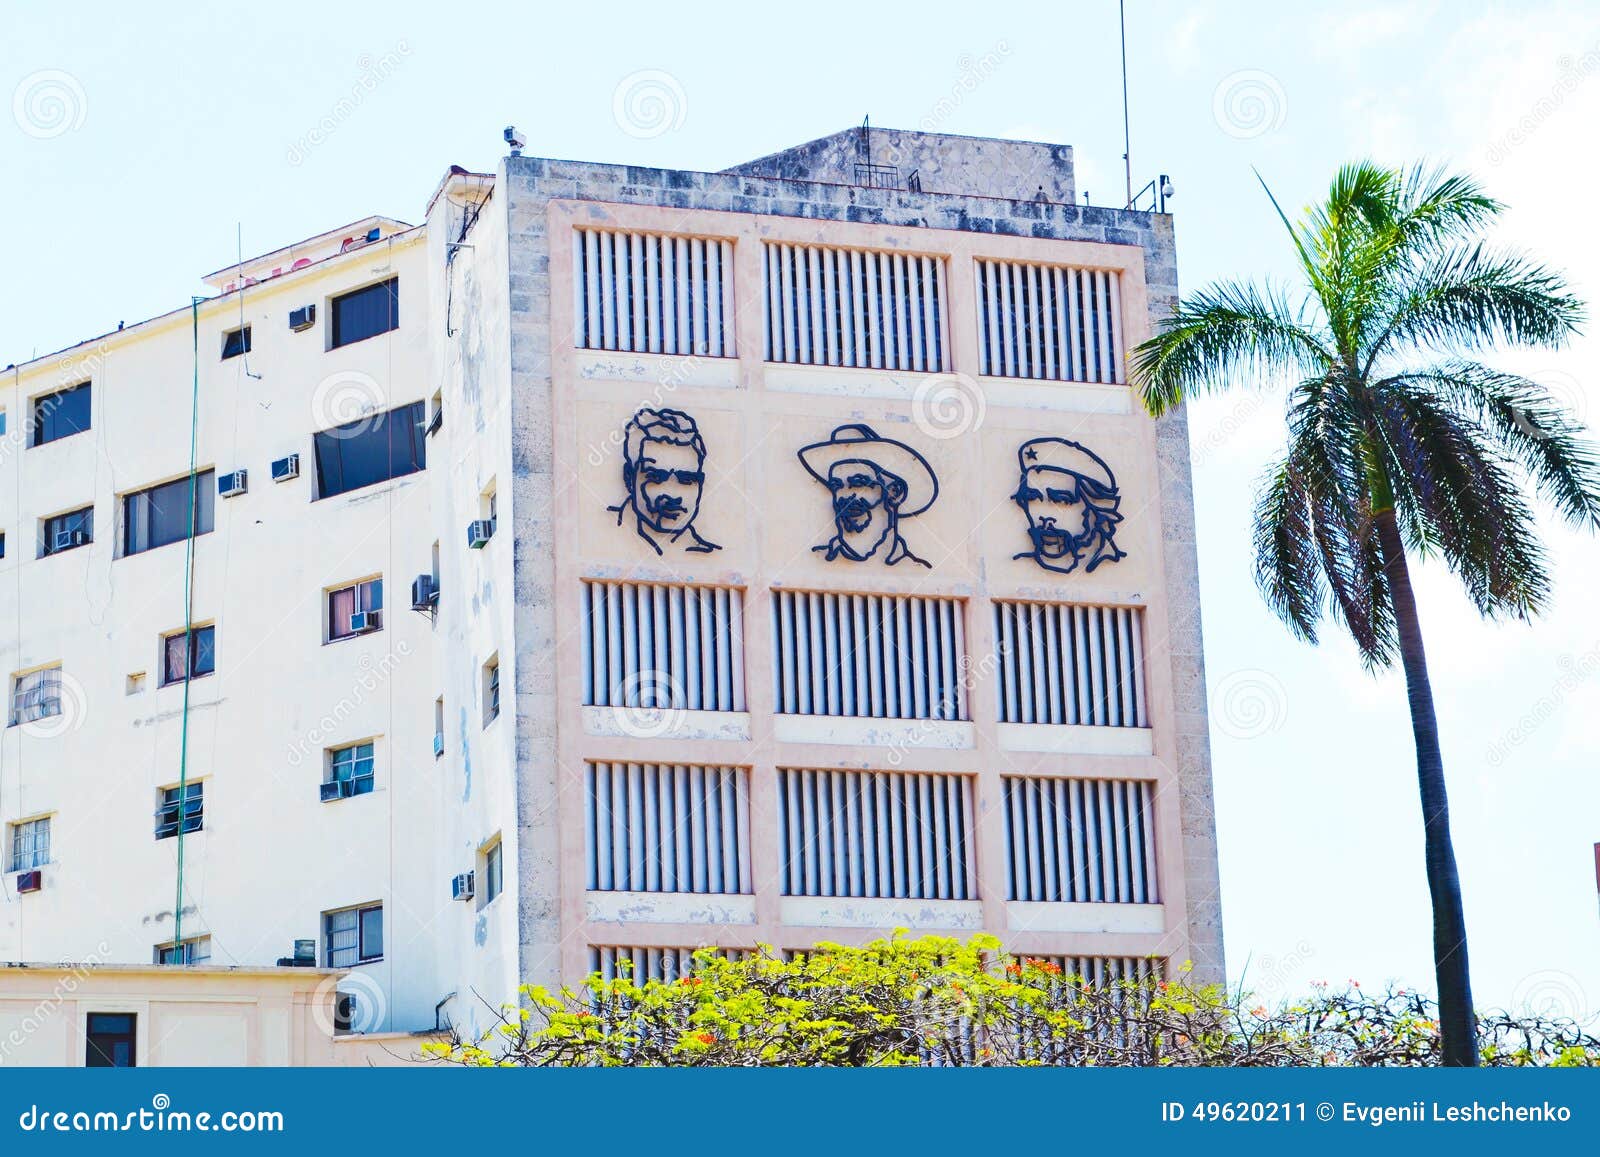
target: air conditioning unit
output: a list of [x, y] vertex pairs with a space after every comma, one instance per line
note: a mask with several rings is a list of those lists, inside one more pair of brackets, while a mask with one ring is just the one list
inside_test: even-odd
[[59, 552], [90, 543], [88, 532], [82, 529], [57, 530], [54, 535], [52, 551]]
[[468, 544], [470, 549], [482, 549], [492, 537], [496, 528], [496, 519], [484, 519], [471, 522], [468, 529]]
[[320, 786], [320, 802], [328, 802], [348, 797], [351, 793], [351, 781], [345, 780], [334, 780], [323, 782]]
[[218, 492], [220, 497], [227, 498], [247, 493], [247, 470], [241, 469], [219, 477], [218, 482]]
[[299, 477], [299, 454], [291, 454], [285, 457], [273, 461], [271, 465], [271, 474], [273, 482], [282, 482]]
[[295, 939], [292, 955], [278, 958], [276, 962], [279, 967], [316, 967], [316, 939]]
[[439, 590], [432, 574], [423, 574], [415, 577], [412, 588], [412, 609], [419, 611], [424, 611], [436, 606], [439, 600]]
[[440, 758], [444, 754], [445, 744], [445, 738], [442, 732], [436, 732], [433, 737], [433, 750], [436, 758]]
[[350, 628], [352, 632], [359, 633], [369, 632], [379, 629], [381, 625], [381, 610], [368, 610], [353, 613], [350, 618]]
[[42, 888], [42, 871], [38, 869], [20, 872], [15, 880], [17, 894], [39, 892]]
[[470, 871], [453, 876], [451, 888], [453, 900], [462, 901], [473, 899], [475, 891], [475, 872]]
[[289, 324], [292, 331], [301, 332], [310, 328], [315, 324], [316, 312], [316, 305], [310, 304], [291, 311], [289, 315]]

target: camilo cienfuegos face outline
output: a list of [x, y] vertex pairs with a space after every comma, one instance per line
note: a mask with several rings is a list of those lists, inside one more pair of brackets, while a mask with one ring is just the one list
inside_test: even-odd
[[879, 559], [888, 566], [906, 559], [928, 568], [931, 564], [912, 552], [901, 533], [901, 523], [927, 510], [938, 497], [939, 482], [928, 460], [906, 444], [880, 436], [866, 424], [850, 424], [835, 428], [828, 439], [804, 447], [796, 453], [804, 469], [829, 491], [834, 531], [828, 542], [812, 547], [831, 561], [838, 559], [857, 562]]

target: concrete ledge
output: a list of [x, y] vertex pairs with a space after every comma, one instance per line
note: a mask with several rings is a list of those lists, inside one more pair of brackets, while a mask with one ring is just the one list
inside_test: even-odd
[[580, 381], [600, 380], [633, 383], [650, 383], [671, 387], [738, 388], [740, 364], [737, 358], [693, 355], [672, 355], [610, 351], [583, 350], [575, 353], [575, 368]]
[[780, 919], [784, 925], [825, 927], [934, 929], [958, 931], [977, 931], [983, 928], [982, 903], [977, 901], [891, 899], [872, 899], [841, 897], [786, 897], [780, 901]]
[[1044, 724], [999, 724], [996, 729], [999, 746], [1006, 750], [1051, 753], [1098, 755], [1150, 756], [1154, 753], [1153, 729], [1146, 728]]
[[1129, 385], [981, 376], [977, 379], [988, 402], [999, 407], [1085, 413], [1128, 414], [1133, 412], [1132, 394]]
[[756, 920], [754, 895], [663, 893], [628, 891], [605, 892], [590, 891], [585, 894], [586, 919], [592, 923], [634, 923], [733, 924], [754, 924]]
[[1007, 902], [1007, 928], [1012, 931], [1100, 933], [1137, 933], [1160, 934], [1167, 930], [1164, 905], [1158, 904], [1032, 902]]
[[891, 747], [904, 748], [971, 749], [975, 747], [975, 728], [971, 722], [914, 720], [779, 714], [773, 717], [773, 735], [777, 741], [786, 743]]
[[592, 737], [681, 740], [707, 740], [748, 741], [752, 733], [749, 713], [642, 708], [586, 707], [582, 708], [584, 733]]

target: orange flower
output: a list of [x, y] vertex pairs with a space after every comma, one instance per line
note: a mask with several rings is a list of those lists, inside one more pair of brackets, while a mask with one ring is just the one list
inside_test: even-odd
[[1063, 969], [1059, 964], [1053, 961], [1042, 961], [1039, 966], [1047, 973], [1051, 975], [1058, 975], [1062, 973]]
[[701, 1043], [708, 1046], [716, 1042], [716, 1038], [714, 1034], [707, 1032], [698, 1033], [696, 1039]]
[[1019, 976], [1022, 974], [1023, 969], [1021, 964], [1013, 963], [1006, 966], [1006, 971], [1008, 975]]

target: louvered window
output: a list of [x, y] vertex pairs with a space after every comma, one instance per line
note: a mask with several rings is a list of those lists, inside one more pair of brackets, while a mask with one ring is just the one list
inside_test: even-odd
[[763, 248], [765, 291], [765, 358], [772, 362], [940, 373], [945, 369], [947, 336], [945, 275], [942, 258], [910, 254], [767, 242]]
[[1008, 900], [1065, 902], [1158, 903], [1155, 837], [1154, 785], [1148, 781], [1003, 777], [1007, 856], [1007, 896]]
[[1148, 727], [1143, 661], [1143, 610], [1138, 608], [1000, 601], [993, 604], [995, 637], [1001, 661], [996, 683], [1000, 722], [1007, 723]]
[[915, 596], [888, 596], [778, 590], [773, 597], [774, 698], [780, 712], [793, 714], [963, 721], [968, 718], [964, 680], [964, 636], [961, 600]]
[[587, 852], [587, 887], [592, 890], [733, 894], [752, 892], [747, 772], [737, 768], [655, 764], [590, 762], [586, 767], [585, 821]]
[[730, 711], [745, 711], [742, 592], [736, 589], [696, 585], [585, 581], [581, 590], [580, 623], [584, 705]]
[[1116, 272], [980, 259], [977, 264], [977, 301], [982, 375], [1103, 383], [1125, 382], [1119, 276]]
[[972, 854], [975, 837], [971, 780], [965, 776], [829, 770], [779, 769], [780, 845], [784, 859], [782, 881], [784, 895], [966, 900], [978, 898]]
[[732, 242], [714, 239], [631, 231], [580, 229], [574, 231], [574, 289], [575, 341], [578, 348], [718, 357], [735, 357]]
[[[589, 950], [589, 971], [599, 974], [602, 979], [609, 980], [625, 976], [641, 985], [651, 980], [669, 983], [694, 972], [696, 947], [591, 946]], [[749, 954], [745, 950], [723, 949], [718, 953], [731, 959], [740, 959]]]

